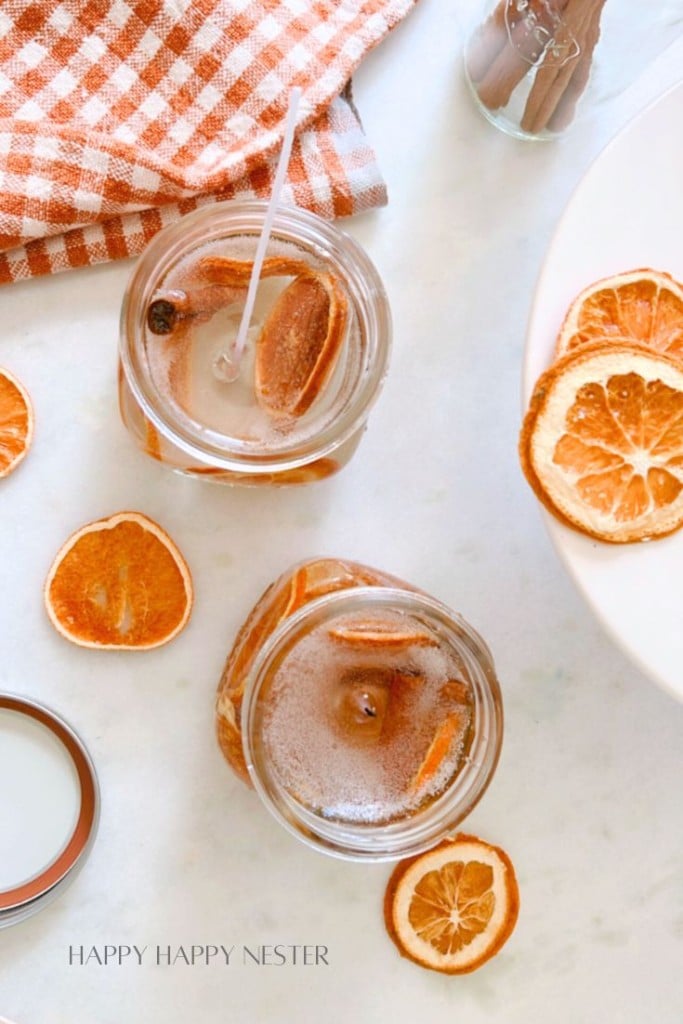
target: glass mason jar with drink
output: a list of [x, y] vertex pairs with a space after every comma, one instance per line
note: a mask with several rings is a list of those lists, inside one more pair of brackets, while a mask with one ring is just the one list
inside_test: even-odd
[[226, 663], [216, 699], [217, 731], [221, 749], [237, 775], [254, 786], [266, 806], [285, 827], [313, 848], [351, 859], [390, 860], [421, 852], [452, 832], [482, 796], [496, 767], [502, 739], [502, 703], [491, 655], [482, 639], [463, 618], [424, 593], [394, 577], [355, 562], [326, 558], [305, 562], [282, 575], [261, 597], [240, 631]]
[[387, 369], [391, 330], [388, 304], [378, 273], [361, 247], [343, 231], [313, 214], [294, 207], [278, 207], [259, 279], [246, 344], [234, 373], [226, 373], [227, 353], [236, 336], [247, 298], [256, 247], [268, 205], [259, 201], [234, 201], [201, 208], [156, 235], [135, 267], [124, 298], [121, 317], [119, 396], [122, 419], [142, 450], [172, 468], [198, 478], [230, 483], [302, 483], [329, 476], [346, 464], [356, 448]]

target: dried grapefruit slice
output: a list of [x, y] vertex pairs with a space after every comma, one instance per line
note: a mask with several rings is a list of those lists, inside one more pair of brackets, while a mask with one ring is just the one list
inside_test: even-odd
[[29, 396], [19, 381], [6, 370], [0, 368], [0, 478], [7, 476], [16, 468], [28, 452], [33, 436], [33, 413]]
[[439, 642], [429, 633], [416, 628], [406, 628], [379, 618], [341, 622], [329, 628], [328, 635], [335, 642], [361, 648], [402, 649], [413, 645], [424, 646], [436, 646]]
[[339, 281], [329, 273], [311, 271], [299, 275], [280, 293], [263, 325], [256, 344], [255, 383], [256, 396], [263, 409], [276, 416], [301, 416], [308, 410], [328, 380], [334, 368], [344, 340], [348, 315], [348, 301]]
[[633, 342], [645, 345], [656, 352], [664, 352], [678, 359], [683, 359], [683, 286], [668, 274], [647, 268], [623, 273], [597, 281], [583, 290], [570, 306], [557, 341], [557, 356], [561, 355], [583, 345], [599, 341], [621, 343]]
[[655, 354], [641, 346], [610, 343], [585, 346], [557, 361], [538, 381], [521, 432], [519, 451], [524, 473], [539, 498], [556, 516], [581, 531], [605, 541], [623, 543], [660, 537], [673, 532], [683, 523], [683, 367], [670, 357]]
[[423, 967], [450, 974], [463, 974], [475, 970], [496, 954], [511, 935], [517, 919], [519, 907], [519, 892], [512, 863], [504, 851], [474, 836], [460, 834], [427, 852], [400, 862], [391, 875], [385, 894], [384, 913], [387, 931], [402, 955]]
[[54, 627], [67, 639], [81, 646], [110, 649], [152, 649], [168, 642], [180, 632], [189, 619], [193, 600], [192, 582], [189, 570], [180, 552], [162, 528], [142, 514], [135, 512], [122, 512], [86, 525], [74, 533], [60, 549], [48, 574], [44, 593], [47, 612]]

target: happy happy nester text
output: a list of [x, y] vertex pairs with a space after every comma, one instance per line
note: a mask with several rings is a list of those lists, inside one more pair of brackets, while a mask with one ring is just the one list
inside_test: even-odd
[[237, 964], [248, 966], [329, 966], [328, 947], [323, 945], [308, 945], [284, 944], [248, 946], [199, 944], [173, 946], [167, 945], [142, 946], [122, 944], [100, 946], [69, 945], [68, 950], [68, 965], [73, 966], [121, 966], [125, 965], [144, 966], [233, 966]]

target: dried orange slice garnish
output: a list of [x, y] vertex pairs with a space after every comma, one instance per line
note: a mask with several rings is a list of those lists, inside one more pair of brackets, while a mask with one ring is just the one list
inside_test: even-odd
[[338, 280], [329, 273], [312, 271], [298, 276], [280, 293], [264, 323], [256, 343], [255, 390], [260, 405], [273, 416], [300, 416], [308, 410], [327, 382], [337, 361], [345, 336], [348, 317], [348, 300]]
[[59, 550], [48, 575], [44, 594], [47, 611], [53, 625], [67, 639], [84, 647], [114, 649], [151, 649], [166, 643], [180, 632], [189, 619], [193, 600], [192, 582], [189, 570], [179, 550], [160, 526], [139, 512], [123, 512], [85, 525], [74, 533]]
[[209, 467], [188, 467], [183, 469], [184, 472], [217, 482], [239, 483], [245, 486], [257, 486], [266, 485], [275, 487], [304, 485], [322, 480], [334, 474], [341, 468], [338, 461], [327, 457], [323, 457], [303, 466], [281, 471], [270, 473], [251, 474]]
[[[207, 283], [223, 287], [247, 287], [250, 281], [253, 265], [252, 261], [214, 255], [201, 257], [197, 266], [197, 275]], [[277, 276], [295, 277], [302, 273], [307, 274], [315, 271], [305, 260], [287, 256], [272, 256], [264, 258], [259, 279]]]
[[379, 618], [341, 622], [329, 628], [328, 635], [335, 642], [361, 648], [403, 649], [414, 645], [423, 646], [436, 646], [439, 642], [430, 633], [414, 628], [406, 628]]
[[520, 436], [520, 457], [525, 475], [541, 501], [557, 516], [570, 525], [601, 540], [622, 543], [660, 537], [675, 531], [683, 522], [683, 367], [670, 357], [655, 354], [641, 346], [611, 343], [582, 347], [557, 361], [538, 381]]
[[513, 932], [519, 909], [519, 892], [512, 863], [504, 851], [474, 836], [460, 834], [427, 852], [400, 862], [391, 875], [385, 894], [384, 913], [387, 931], [402, 955], [423, 967], [450, 974], [464, 974], [477, 969], [497, 953]]
[[467, 728], [467, 720], [464, 714], [455, 711], [448, 714], [440, 725], [410, 786], [412, 792], [418, 791], [433, 779], [448, 756], [455, 742], [463, 738]]
[[29, 396], [19, 381], [6, 370], [0, 369], [0, 478], [7, 476], [16, 468], [28, 452], [33, 437], [33, 413]]
[[256, 656], [265, 639], [276, 629], [279, 624], [303, 603], [303, 597], [293, 578], [283, 583], [279, 580], [269, 586], [260, 598], [240, 630], [224, 667], [218, 687], [216, 706], [216, 725], [218, 741], [224, 755], [238, 776], [251, 786], [243, 750], [240, 725], [241, 706], [247, 677]]
[[448, 679], [440, 689], [440, 696], [457, 704], [471, 704], [473, 699], [471, 687], [463, 681], [458, 679]]
[[645, 345], [657, 352], [663, 352], [679, 359], [683, 359], [683, 286], [668, 274], [650, 269], [642, 269], [615, 275], [593, 283], [580, 293], [569, 308], [557, 341], [557, 354], [561, 355], [580, 346], [594, 342], [637, 343]]

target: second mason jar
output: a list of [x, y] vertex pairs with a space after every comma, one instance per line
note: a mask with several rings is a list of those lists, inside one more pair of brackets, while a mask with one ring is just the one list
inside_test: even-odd
[[453, 832], [482, 796], [496, 768], [502, 739], [502, 700], [490, 652], [478, 633], [459, 615], [417, 589], [392, 576], [356, 562], [326, 558], [302, 563], [282, 575], [265, 593], [247, 619], [228, 658], [218, 692], [216, 709], [219, 744], [235, 773], [254, 786], [265, 805], [288, 830], [316, 850], [356, 860], [389, 860], [416, 854]]

